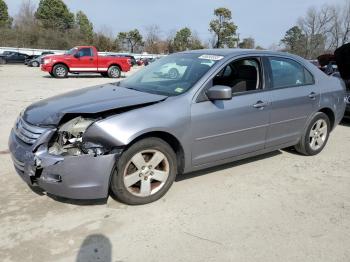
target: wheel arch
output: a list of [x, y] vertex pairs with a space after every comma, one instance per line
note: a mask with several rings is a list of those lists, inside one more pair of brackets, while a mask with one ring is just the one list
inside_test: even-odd
[[327, 107], [325, 107], [321, 109], [317, 112], [321, 112], [327, 115], [330, 121], [331, 127], [331, 131], [334, 128], [335, 124], [335, 114], [333, 110]]
[[178, 174], [182, 174], [184, 172], [185, 162], [185, 153], [182, 145], [178, 139], [173, 135], [167, 132], [163, 131], [152, 131], [140, 135], [133, 139], [126, 147], [127, 148], [139, 141], [143, 139], [153, 137], [161, 139], [165, 142], [169, 144], [172, 149], [173, 149], [176, 155], [177, 161], [177, 170]]
[[113, 66], [117, 66], [120, 70], [121, 72], [122, 70], [122, 68], [120, 64], [116, 63], [110, 63], [112, 64], [108, 65], [108, 69]]
[[70, 72], [70, 68], [69, 67], [66, 63], [62, 62], [57, 62], [53, 64], [52, 67], [51, 72], [53, 72], [53, 68], [57, 65], [62, 65], [66, 66], [69, 72]]

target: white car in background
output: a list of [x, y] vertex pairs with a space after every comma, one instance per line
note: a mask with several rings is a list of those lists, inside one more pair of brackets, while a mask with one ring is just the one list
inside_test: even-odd
[[[157, 76], [161, 78], [174, 79], [178, 79], [182, 77], [186, 71], [186, 70], [188, 67], [188, 65], [184, 64], [185, 65], [181, 65], [174, 63], [168, 63], [164, 65], [163, 65], [159, 71], [157, 72], [156, 73]], [[212, 63], [209, 61], [204, 61], [206, 62], [202, 62], [202, 64], [205, 64], [211, 67], [212, 66], [214, 62]]]
[[161, 78], [177, 79], [181, 77], [185, 72], [187, 68], [187, 66], [182, 66], [175, 63], [168, 63], [164, 65], [163, 65], [157, 73], [156, 71], [157, 76], [158, 76]]

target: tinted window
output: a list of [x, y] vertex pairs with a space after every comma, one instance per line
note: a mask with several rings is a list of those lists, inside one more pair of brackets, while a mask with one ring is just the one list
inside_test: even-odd
[[79, 56], [82, 57], [89, 57], [93, 56], [91, 48], [83, 48], [79, 50]]
[[272, 74], [272, 88], [279, 88], [297, 86], [309, 85], [314, 83], [313, 77], [309, 71], [305, 69], [302, 65], [290, 59], [280, 58], [269, 58]]

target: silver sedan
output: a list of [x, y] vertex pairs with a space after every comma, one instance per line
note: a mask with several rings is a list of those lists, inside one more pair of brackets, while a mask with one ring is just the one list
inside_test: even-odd
[[[292, 146], [302, 154], [311, 156], [320, 153], [326, 145], [330, 134], [343, 117], [345, 109], [345, 87], [342, 80], [326, 75], [309, 62], [299, 57], [277, 52], [219, 49], [184, 52], [168, 56], [157, 61], [122, 82], [87, 88], [40, 101], [26, 108], [18, 118], [10, 135], [9, 146], [16, 171], [28, 185], [38, 187], [52, 194], [65, 197], [83, 199], [106, 198], [110, 192], [123, 202], [129, 204], [146, 204], [161, 198], [171, 186], [177, 175], [202, 169]], [[176, 75], [159, 74], [163, 67], [177, 69]]]

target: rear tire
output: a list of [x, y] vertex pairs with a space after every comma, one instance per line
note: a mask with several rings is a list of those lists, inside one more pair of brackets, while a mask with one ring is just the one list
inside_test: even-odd
[[55, 78], [66, 78], [68, 74], [68, 69], [65, 65], [61, 64], [58, 64], [53, 67], [52, 73]]
[[121, 74], [121, 70], [119, 66], [113, 66], [109, 67], [109, 68], [107, 73], [109, 78], [120, 78]]
[[296, 151], [302, 154], [307, 156], [311, 156], [319, 154], [323, 150], [327, 143], [331, 129], [330, 121], [327, 115], [321, 112], [317, 112], [314, 116], [310, 122], [301, 138], [299, 143], [295, 147]]
[[115, 169], [112, 175], [111, 184], [111, 190], [118, 200], [129, 205], [140, 205], [150, 203], [159, 199], [168, 191], [175, 179], [177, 171], [176, 156], [171, 147], [164, 140], [157, 138], [147, 138], [137, 142], [128, 148], [121, 156], [117, 162]]

